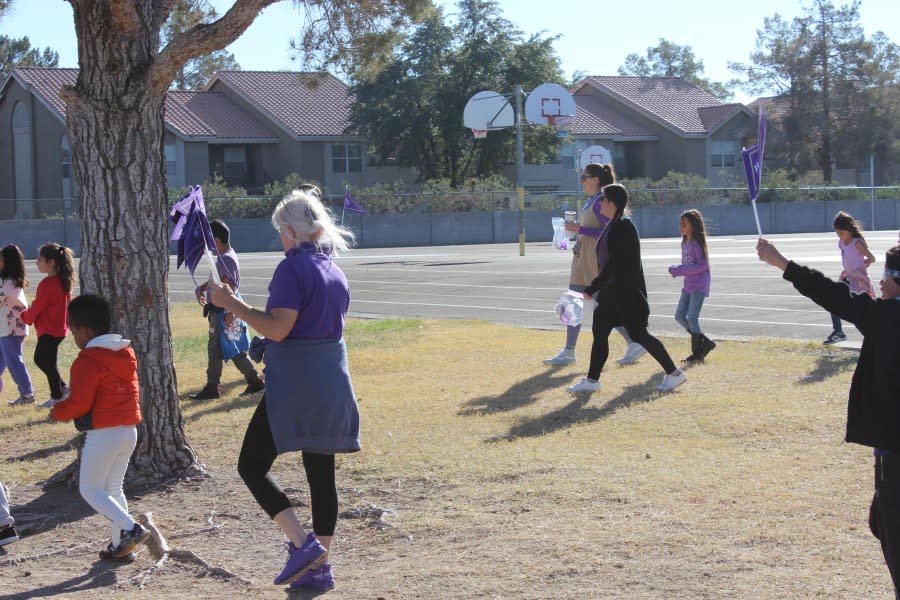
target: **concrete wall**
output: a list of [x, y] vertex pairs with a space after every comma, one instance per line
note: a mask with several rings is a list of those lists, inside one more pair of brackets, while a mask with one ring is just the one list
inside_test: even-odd
[[[359, 248], [505, 243], [518, 242], [519, 214], [516, 209], [465, 213], [427, 213], [396, 215], [364, 215], [346, 212], [344, 224], [356, 234]], [[871, 230], [872, 206], [868, 201], [829, 201], [814, 203], [759, 204], [761, 229], [766, 233], [789, 233], [832, 232], [833, 217], [840, 209], [849, 212], [862, 222], [866, 230]], [[0, 221], [0, 240], [20, 246], [28, 258], [36, 257], [38, 247], [50, 239], [68, 246], [78, 254], [80, 247], [80, 223], [76, 218], [63, 219], [25, 219]], [[281, 247], [269, 219], [228, 219], [233, 245], [240, 252], [280, 251]], [[753, 235], [756, 231], [752, 207], [743, 205], [709, 205], [701, 208], [711, 235]], [[678, 236], [678, 218], [684, 207], [669, 206], [665, 207], [639, 207], [631, 214], [643, 238]], [[552, 240], [551, 218], [560, 215], [557, 210], [529, 210], [524, 213], [526, 242], [548, 242]], [[880, 200], [876, 202], [875, 229], [900, 229], [900, 200]]]

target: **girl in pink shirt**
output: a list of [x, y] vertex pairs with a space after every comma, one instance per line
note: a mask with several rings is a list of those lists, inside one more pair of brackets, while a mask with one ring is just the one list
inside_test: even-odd
[[[848, 213], [841, 211], [834, 217], [833, 228], [839, 239], [838, 246], [841, 252], [843, 269], [838, 279], [848, 284], [851, 292], [867, 294], [871, 297], [875, 297], [873, 286], [867, 272], [867, 267], [875, 262], [875, 258], [869, 250], [862, 234], [862, 228], [859, 222]], [[822, 342], [827, 345], [846, 340], [846, 335], [843, 331], [841, 320], [836, 315], [832, 314], [833, 332]]]

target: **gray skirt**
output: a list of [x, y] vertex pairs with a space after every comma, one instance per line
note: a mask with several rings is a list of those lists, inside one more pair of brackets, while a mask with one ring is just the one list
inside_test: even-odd
[[361, 449], [359, 438], [359, 413], [350, 377], [345, 342], [341, 340], [288, 339], [268, 343], [265, 352], [265, 399], [269, 422], [278, 454], [299, 451], [327, 454], [354, 452]]

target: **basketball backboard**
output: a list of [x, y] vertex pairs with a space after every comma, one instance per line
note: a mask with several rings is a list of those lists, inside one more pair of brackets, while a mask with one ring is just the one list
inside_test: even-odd
[[606, 147], [598, 145], [593, 145], [582, 151], [579, 162], [582, 172], [586, 166], [591, 163], [606, 164], [612, 164], [611, 152]]
[[514, 112], [506, 97], [494, 91], [481, 91], [472, 96], [465, 105], [463, 116], [464, 126], [471, 129], [486, 130], [496, 130], [514, 126], [515, 122]]
[[561, 85], [552, 83], [544, 83], [535, 88], [528, 96], [525, 105], [525, 115], [527, 120], [532, 123], [542, 125], [555, 124], [556, 119], [561, 117], [574, 119], [576, 112], [576, 105], [574, 100], [567, 90]]

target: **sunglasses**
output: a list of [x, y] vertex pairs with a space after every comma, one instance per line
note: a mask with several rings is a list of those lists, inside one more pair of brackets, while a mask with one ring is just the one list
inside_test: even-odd
[[583, 174], [580, 176], [580, 180], [583, 181], [584, 181], [589, 178], [596, 178], [596, 176], [592, 176], [587, 174]]

